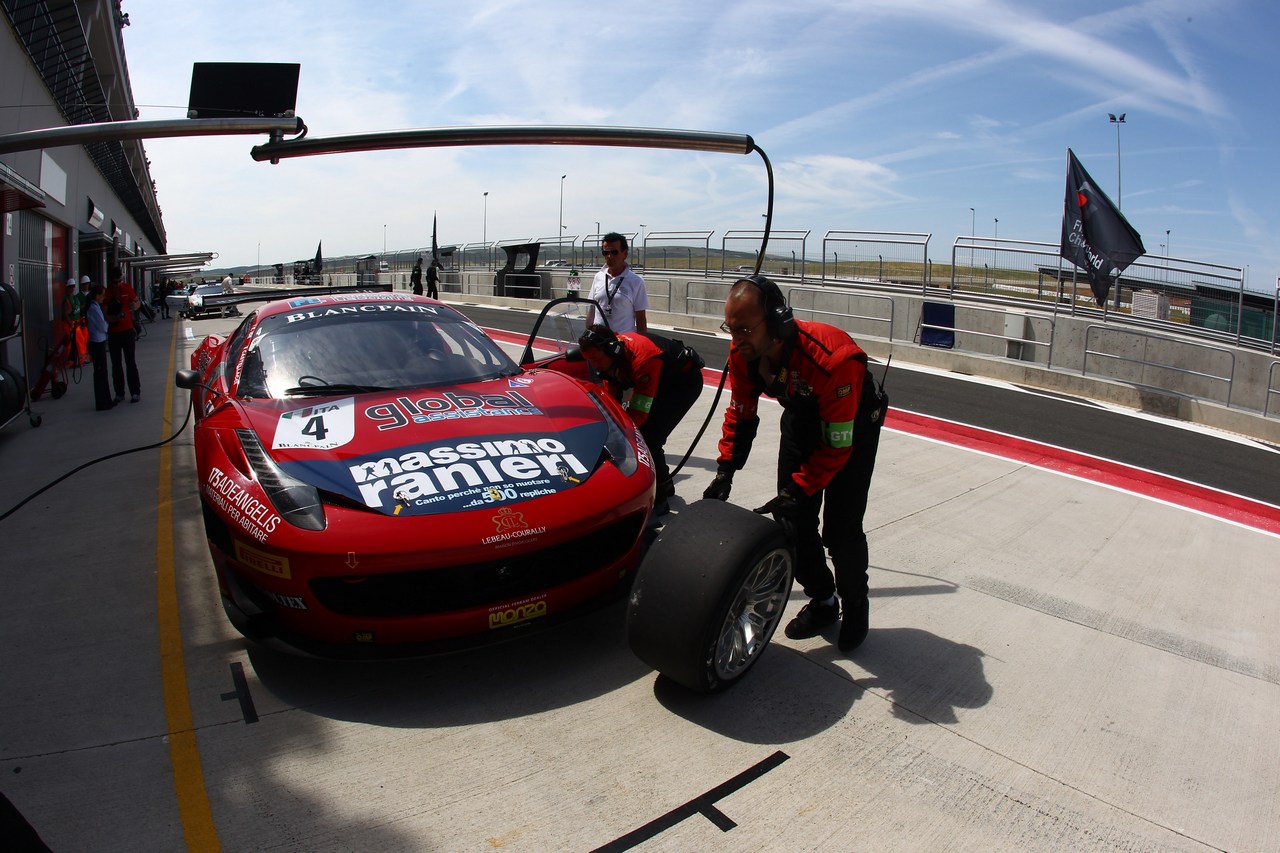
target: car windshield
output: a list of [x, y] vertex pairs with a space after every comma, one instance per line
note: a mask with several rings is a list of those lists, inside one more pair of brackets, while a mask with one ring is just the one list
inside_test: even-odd
[[276, 315], [265, 318], [255, 332], [245, 355], [237, 396], [279, 398], [347, 394], [390, 389], [406, 389], [464, 383], [521, 373], [518, 365], [464, 316], [448, 308], [407, 304], [341, 305], [342, 314], [329, 309]]

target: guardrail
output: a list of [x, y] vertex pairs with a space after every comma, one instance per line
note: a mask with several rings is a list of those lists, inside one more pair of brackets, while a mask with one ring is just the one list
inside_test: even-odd
[[[1223, 348], [1187, 341], [1181, 341], [1165, 336], [1150, 335], [1130, 329], [1119, 329], [1110, 326], [1090, 325], [1085, 329], [1085, 343], [1082, 356], [1081, 375], [1089, 375], [1089, 357], [1094, 356], [1107, 360], [1137, 365], [1141, 368], [1153, 368], [1225, 384], [1227, 389], [1224, 404], [1230, 408], [1235, 369], [1235, 354]], [[1167, 350], [1170, 345], [1191, 350], [1201, 350], [1225, 356], [1230, 367], [1225, 376], [1152, 360], [1148, 358], [1136, 358], [1116, 353], [1093, 349], [1091, 343], [1095, 332], [1117, 334], [1159, 342], [1162, 349]], [[1121, 377], [1096, 372], [1092, 375], [1129, 382], [1136, 385], [1164, 388], [1139, 379]]]
[[[1056, 332], [1056, 321], [1054, 317], [979, 306], [953, 304], [957, 312], [996, 315], [1001, 316], [1005, 329], [1003, 334], [983, 331], [954, 322], [950, 324], [927, 323], [921, 318], [917, 331], [930, 330], [990, 340], [1000, 340], [1005, 342], [1005, 357], [1021, 361], [1022, 350], [1026, 347], [1044, 348], [1045, 354], [1044, 364], [1046, 368], [1051, 367], [1054, 340]], [[1045, 340], [1038, 340], [1026, 334], [1026, 325], [1039, 323], [1048, 326], [1048, 333]], [[1011, 319], [1017, 320], [1014, 325], [1023, 326], [1023, 332], [1010, 333]]]
[[[887, 335], [875, 335], [892, 341], [895, 315], [895, 302], [891, 296], [825, 288], [809, 287], [791, 287], [787, 295], [787, 302], [794, 311], [802, 311], [814, 317], [823, 317], [825, 322], [843, 328], [851, 333], [857, 330], [845, 328], [844, 320], [856, 320], [886, 325]], [[831, 298], [843, 297], [848, 311], [821, 310], [816, 308], [819, 296]], [[853, 306], [856, 302], [869, 302], [874, 305], [887, 306], [887, 316], [868, 314], [854, 313]], [[797, 295], [803, 299], [807, 299], [808, 305], [797, 304]]]

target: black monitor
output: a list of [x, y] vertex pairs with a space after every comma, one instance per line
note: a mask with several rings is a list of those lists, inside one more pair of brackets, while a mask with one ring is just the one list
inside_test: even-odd
[[193, 66], [187, 118], [227, 118], [294, 117], [300, 65], [296, 63], [195, 62]]

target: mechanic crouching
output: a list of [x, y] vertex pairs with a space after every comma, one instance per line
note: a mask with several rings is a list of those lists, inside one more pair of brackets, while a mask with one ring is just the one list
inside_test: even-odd
[[653, 459], [657, 482], [654, 515], [661, 515], [668, 511], [668, 500], [675, 492], [664, 450], [665, 441], [697, 399], [703, 387], [702, 369], [704, 361], [695, 350], [679, 341], [648, 332], [625, 332], [617, 335], [605, 325], [595, 324], [588, 327], [579, 339], [579, 347], [584, 357], [601, 377], [607, 391], [622, 403], [627, 391], [632, 393], [625, 405], [631, 418], [645, 440]]
[[[778, 495], [754, 512], [773, 515], [795, 545], [795, 576], [810, 600], [784, 630], [789, 639], [812, 638], [842, 615], [837, 595], [845, 601], [837, 646], [848, 653], [860, 645], [868, 633], [868, 546], [863, 524], [881, 427], [889, 400], [868, 373], [866, 353], [844, 331], [827, 324], [795, 320], [782, 292], [771, 279], [757, 275], [738, 280], [728, 292], [721, 329], [731, 336], [729, 363], [731, 402], [725, 413], [715, 478], [703, 498], [728, 500], [734, 473], [744, 466], [759, 425], [757, 407], [761, 393], [777, 399], [783, 408], [777, 476]], [[828, 551], [834, 568], [834, 578], [826, 560]]]

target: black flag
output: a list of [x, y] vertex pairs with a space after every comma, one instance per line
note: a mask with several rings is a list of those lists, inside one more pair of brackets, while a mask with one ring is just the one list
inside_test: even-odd
[[318, 242], [317, 250], [314, 262], [314, 272], [317, 274], [321, 272], [323, 263], [321, 249], [322, 245], [322, 241]]
[[1099, 307], [1105, 303], [1112, 283], [1133, 261], [1145, 253], [1141, 238], [1107, 196], [1100, 190], [1069, 148], [1060, 256], [1084, 270], [1089, 279], [1092, 291]]
[[438, 264], [440, 260], [437, 236], [437, 218], [435, 213], [433, 213], [432, 251], [432, 262]]

